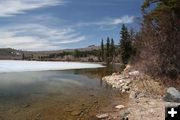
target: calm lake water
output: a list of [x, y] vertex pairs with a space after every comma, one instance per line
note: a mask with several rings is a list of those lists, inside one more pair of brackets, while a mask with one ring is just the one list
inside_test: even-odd
[[120, 95], [116, 90], [112, 90], [110, 86], [101, 81], [102, 76], [106, 75], [112, 72], [111, 66], [106, 68], [87, 69], [77, 70], [55, 71], [31, 72], [7, 73], [0, 73], [0, 120], [78, 120], [96, 120], [95, 115], [99, 113], [107, 112], [112, 109], [113, 105], [119, 104], [126, 101], [127, 95]]

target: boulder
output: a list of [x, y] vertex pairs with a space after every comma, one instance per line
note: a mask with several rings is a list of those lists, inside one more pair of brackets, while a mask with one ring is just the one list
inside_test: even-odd
[[180, 93], [176, 88], [172, 87], [171, 87], [167, 89], [167, 92], [164, 98], [163, 99], [164, 101], [169, 102], [180, 102]]

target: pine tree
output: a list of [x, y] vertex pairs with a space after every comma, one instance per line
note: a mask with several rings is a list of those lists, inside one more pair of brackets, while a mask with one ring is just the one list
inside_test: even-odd
[[23, 52], [22, 56], [22, 60], [25, 60], [25, 54]]
[[102, 38], [101, 45], [101, 58], [103, 62], [104, 60], [104, 42]]
[[75, 49], [77, 50], [74, 50], [74, 56], [75, 58], [79, 58], [80, 57], [80, 53], [79, 50]]
[[111, 62], [112, 61], [115, 55], [115, 47], [113, 38], [111, 38], [110, 53], [111, 58]]
[[120, 44], [120, 48], [121, 58], [123, 63], [126, 64], [128, 63], [130, 56], [131, 58], [132, 48], [130, 38], [130, 36], [127, 28], [123, 23], [122, 28], [120, 33], [121, 35]]
[[106, 50], [106, 63], [109, 64], [110, 60], [109, 61], [110, 53], [110, 39], [111, 38], [107, 37]]

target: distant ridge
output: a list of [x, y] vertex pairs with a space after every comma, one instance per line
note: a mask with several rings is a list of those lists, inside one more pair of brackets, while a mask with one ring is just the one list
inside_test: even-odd
[[86, 51], [99, 50], [100, 48], [100, 46], [90, 45], [90, 46], [83, 48], [67, 49], [59, 50], [43, 51], [26, 51], [18, 50], [11, 48], [0, 48], [0, 60], [21, 60], [23, 55], [24, 54], [28, 56], [30, 55], [41, 56], [47, 56], [51, 54], [58, 54], [64, 52], [72, 52], [76, 50], [81, 51]]

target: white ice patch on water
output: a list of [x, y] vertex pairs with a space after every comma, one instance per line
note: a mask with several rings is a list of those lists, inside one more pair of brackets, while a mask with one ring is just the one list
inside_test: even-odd
[[0, 73], [9, 72], [15, 72], [32, 71], [39, 71], [56, 70], [64, 70], [77, 69], [92, 68], [96, 68], [105, 67], [99, 64], [86, 63], [76, 62], [49, 62], [45, 61], [47, 62], [37, 61], [27, 61], [11, 60], [0, 60]]

